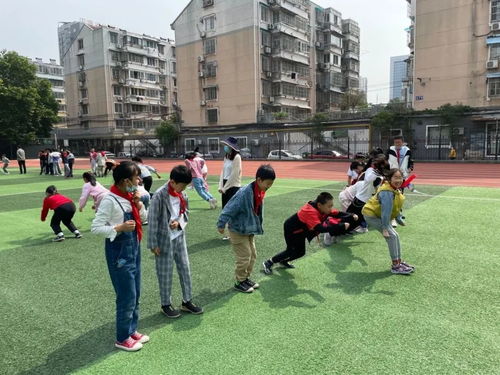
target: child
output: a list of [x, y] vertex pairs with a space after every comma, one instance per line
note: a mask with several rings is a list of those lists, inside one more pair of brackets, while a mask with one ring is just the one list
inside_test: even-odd
[[2, 161], [3, 165], [2, 169], [4, 174], [9, 174], [8, 170], [7, 169], [10, 162], [10, 161], [6, 156], [5, 154], [2, 154]]
[[115, 168], [113, 172], [114, 185], [111, 186], [110, 193], [103, 198], [91, 226], [92, 233], [105, 236], [105, 255], [110, 276], [116, 295], [116, 338], [115, 347], [127, 351], [136, 351], [141, 349], [144, 343], [149, 342], [149, 337], [138, 332], [140, 286], [141, 282], [141, 263], [140, 242], [142, 238], [142, 220], [146, 219], [147, 213], [136, 192], [139, 179], [140, 170], [134, 162], [124, 161]]
[[262, 226], [263, 220], [263, 203], [266, 191], [271, 188], [276, 178], [275, 170], [269, 165], [261, 165], [256, 172], [256, 180], [240, 189], [227, 204], [223, 210], [218, 220], [217, 225], [219, 233], [223, 234], [225, 229], [226, 224], [228, 224], [230, 239], [236, 260], [235, 273], [236, 282], [234, 288], [241, 292], [250, 293], [259, 287], [259, 284], [249, 279], [256, 260], [255, 235], [263, 235], [263, 230]]
[[203, 169], [205, 162], [203, 159], [199, 157], [194, 153], [190, 153], [185, 161], [185, 163], [190, 172], [192, 176], [192, 182], [194, 187], [198, 194], [201, 198], [209, 203], [210, 209], [213, 209], [217, 208], [217, 200], [213, 197], [205, 186], [203, 175]]
[[59, 194], [55, 186], [52, 185], [46, 188], [46, 197], [43, 202], [43, 207], [41, 213], [41, 220], [43, 223], [46, 219], [49, 209], [54, 210], [54, 214], [52, 217], [50, 225], [56, 235], [52, 242], [59, 242], [64, 241], [65, 238], [60, 225], [61, 221], [75, 236], [78, 239], [82, 238], [81, 234], [72, 222], [72, 219], [76, 211], [76, 207], [70, 198]]
[[82, 212], [86, 204], [89, 197], [93, 197], [94, 205], [91, 207], [97, 211], [101, 201], [110, 191], [97, 182], [95, 176], [90, 172], [85, 172], [82, 176], [84, 183], [81, 196], [79, 200], [79, 211]]
[[333, 198], [331, 194], [327, 192], [323, 192], [317, 196], [316, 200], [308, 202], [296, 213], [287, 219], [284, 224], [284, 234], [287, 247], [286, 250], [263, 262], [263, 272], [268, 275], [272, 273], [272, 267], [275, 263], [279, 263], [285, 268], [295, 268], [295, 266], [288, 263], [305, 255], [306, 247], [306, 239], [310, 241], [321, 233], [327, 233], [333, 236], [344, 234], [351, 226], [356, 228], [358, 219], [357, 215], [348, 214], [333, 209]]
[[398, 233], [394, 229], [391, 224], [391, 219], [396, 219], [400, 225], [405, 225], [401, 219], [400, 214], [404, 201], [404, 196], [399, 189], [400, 189], [403, 182], [403, 174], [399, 169], [395, 168], [390, 170], [386, 176], [387, 180], [378, 190], [376, 195], [369, 199], [362, 211], [369, 226], [380, 231], [387, 242], [392, 262], [391, 272], [395, 274], [409, 274], [413, 272], [415, 267], [406, 263], [401, 260], [401, 246]]
[[347, 186], [349, 186], [354, 185], [357, 181], [359, 176], [362, 172], [364, 167], [364, 164], [358, 161], [353, 161], [351, 164], [347, 173], [348, 178], [347, 181]]
[[186, 244], [185, 230], [188, 220], [188, 208], [187, 195], [183, 192], [192, 180], [191, 174], [186, 166], [180, 165], [171, 169], [170, 180], [156, 191], [152, 198], [148, 216], [148, 247], [155, 256], [156, 269], [159, 285], [162, 313], [169, 318], [177, 318], [181, 315], [180, 311], [172, 307], [171, 295], [173, 266], [175, 262], [179, 276], [183, 297], [181, 310], [195, 314], [203, 314], [203, 309], [192, 302], [192, 285], [189, 260]]
[[104, 177], [107, 177], [108, 172], [112, 171], [112, 170], [118, 165], [116, 161], [112, 159], [108, 159], [106, 162], [106, 167], [104, 173]]
[[97, 166], [97, 177], [104, 177], [104, 171], [106, 164], [107, 159], [106, 155], [104, 151], [102, 151], [97, 154], [97, 161], [96, 159]]
[[153, 183], [153, 178], [151, 174], [153, 173], [158, 177], [156, 178], [161, 179], [161, 177], [158, 173], [156, 169], [151, 166], [147, 165], [144, 164], [142, 158], [141, 158], [137, 156], [132, 157], [132, 161], [136, 162], [141, 170], [141, 174], [140, 176], [143, 182], [144, 186], [144, 187], [148, 192], [151, 195], [150, 191]]

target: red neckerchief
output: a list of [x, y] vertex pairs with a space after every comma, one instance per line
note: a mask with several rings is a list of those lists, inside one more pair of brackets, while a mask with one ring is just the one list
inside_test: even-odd
[[261, 191], [258, 186], [257, 182], [255, 180], [253, 189], [254, 197], [254, 211], [256, 215], [258, 215], [260, 207], [261, 207], [265, 196], [265, 191]]
[[117, 186], [113, 185], [112, 184], [110, 191], [114, 194], [130, 202], [132, 208], [132, 212], [136, 226], [136, 228], [138, 239], [140, 242], [142, 238], [142, 224], [140, 216], [139, 210], [136, 205], [133, 201], [133, 194], [131, 193], [125, 193], [120, 190]]
[[170, 196], [177, 197], [180, 199], [180, 208], [179, 215], [181, 215], [185, 213], [186, 211], [186, 202], [182, 193], [183, 192], [180, 193], [176, 192], [171, 185], [169, 181], [167, 185], [168, 187], [168, 192]]

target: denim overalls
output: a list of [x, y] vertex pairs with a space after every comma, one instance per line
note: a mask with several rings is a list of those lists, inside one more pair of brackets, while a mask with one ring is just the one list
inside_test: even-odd
[[[110, 276], [116, 295], [116, 333], [118, 342], [122, 342], [137, 330], [137, 326], [139, 314], [140, 281], [141, 275], [141, 262], [140, 243], [139, 243], [136, 230], [132, 232], [120, 232], [112, 242], [109, 238], [105, 240], [105, 251], [106, 259]], [[119, 205], [123, 212], [125, 221], [134, 219], [132, 213], [126, 213], [119, 201], [113, 197]]]

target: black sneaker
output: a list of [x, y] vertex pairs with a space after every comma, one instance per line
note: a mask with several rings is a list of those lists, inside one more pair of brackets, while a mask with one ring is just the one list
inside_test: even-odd
[[169, 318], [177, 318], [181, 316], [181, 314], [179, 310], [175, 310], [172, 306], [173, 305], [162, 305], [161, 308], [162, 313]]
[[65, 240], [65, 237], [63, 236], [57, 236], [51, 241], [54, 242], [60, 242]]
[[280, 265], [284, 268], [291, 269], [295, 269], [296, 267], [288, 262], [287, 261], [283, 261], [279, 263], [281, 264]]
[[254, 290], [259, 288], [260, 286], [259, 284], [249, 279], [244, 280], [246, 281], [242, 281], [245, 283], [254, 289]]
[[186, 302], [182, 302], [181, 309], [182, 311], [189, 312], [196, 315], [201, 314], [203, 313], [203, 309], [201, 307], [197, 306], [190, 301]]
[[262, 265], [263, 265], [263, 272], [267, 275], [269, 275], [273, 273], [272, 269], [273, 263], [270, 259], [265, 261], [264, 261]]
[[81, 239], [82, 237], [81, 233], [80, 232], [76, 232], [78, 233], [75, 233], [75, 238], [77, 239]]
[[251, 293], [254, 291], [253, 287], [252, 287], [244, 281], [240, 282], [235, 283], [234, 288], [239, 291], [245, 293]]

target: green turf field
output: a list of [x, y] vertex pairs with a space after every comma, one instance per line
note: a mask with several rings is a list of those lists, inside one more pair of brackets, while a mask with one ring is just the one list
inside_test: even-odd
[[[279, 270], [271, 277], [260, 274], [261, 262], [283, 248], [282, 223], [303, 204], [325, 189], [337, 196], [342, 184], [336, 182], [305, 180], [277, 180], [265, 200], [265, 235], [257, 239], [258, 260], [254, 276], [262, 287], [250, 296], [232, 291], [233, 258], [229, 243], [221, 240], [215, 228], [218, 211], [208, 211], [208, 205], [190, 190], [191, 219], [187, 230], [195, 300], [205, 308], [205, 314], [169, 320], [159, 313], [159, 295], [152, 256], [144, 248], [140, 331], [151, 335], [151, 341], [137, 354], [114, 350], [114, 295], [105, 264], [102, 238], [90, 234], [91, 205], [74, 219], [85, 237], [79, 241], [70, 237], [62, 243], [52, 243], [49, 223], [38, 220], [45, 187], [54, 183], [62, 193], [77, 201], [83, 181], [35, 175], [33, 169], [29, 175], [0, 175], [0, 268], [0, 330], [3, 341], [0, 362], [0, 374], [203, 374], [500, 374], [500, 324], [499, 251], [500, 194], [494, 189], [417, 186], [425, 195], [408, 195], [405, 213], [409, 226], [400, 229], [404, 258], [418, 268], [412, 276], [390, 275], [388, 249], [380, 234], [372, 232], [347, 238], [329, 248], [323, 248], [315, 241], [308, 248], [307, 256], [297, 261], [295, 270]], [[176, 278], [174, 288], [175, 304], [180, 303], [180, 289]], [[210, 178], [211, 190], [216, 191], [215, 178]], [[107, 186], [112, 180], [108, 178], [100, 181]]]

